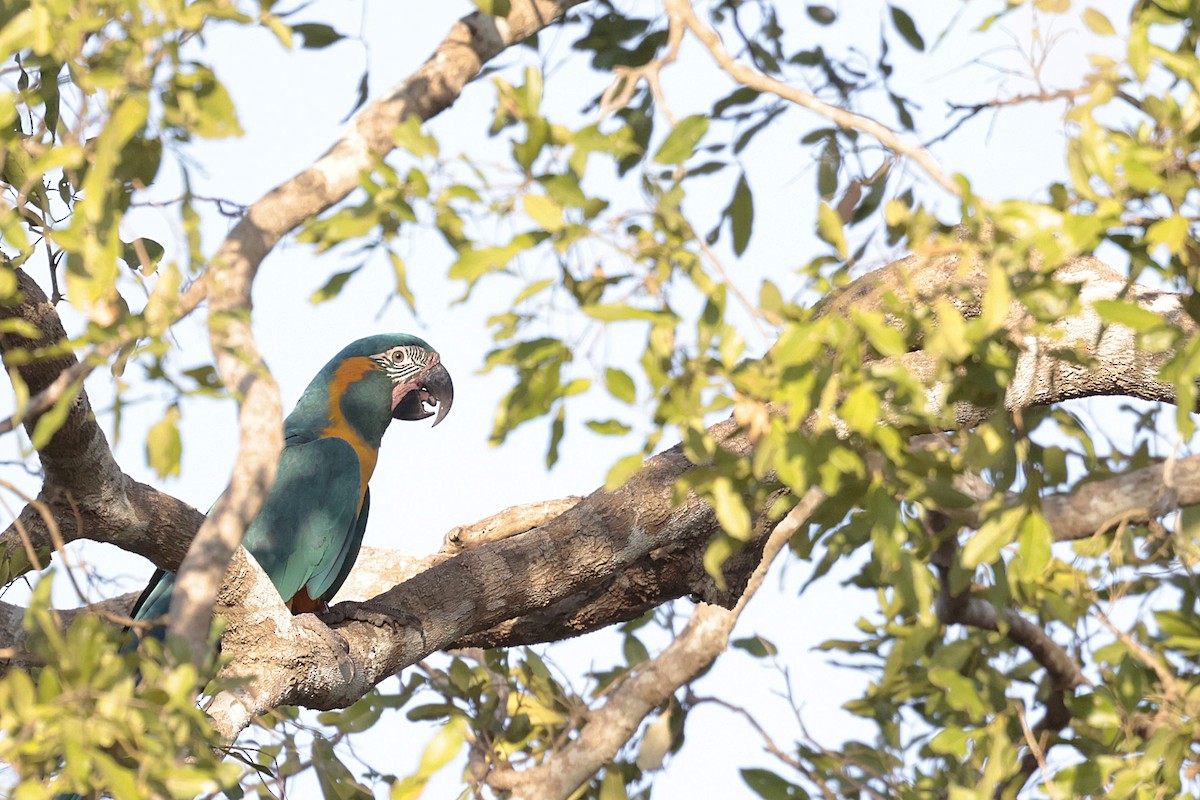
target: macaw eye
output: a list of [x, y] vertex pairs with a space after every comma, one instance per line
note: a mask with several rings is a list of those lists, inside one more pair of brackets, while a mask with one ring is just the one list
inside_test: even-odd
[[405, 360], [405, 353], [400, 350], [396, 350], [391, 354], [391, 359], [396, 365], [402, 364]]

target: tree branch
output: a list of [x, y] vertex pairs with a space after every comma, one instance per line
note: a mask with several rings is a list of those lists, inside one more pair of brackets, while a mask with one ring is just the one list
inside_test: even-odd
[[513, 800], [565, 800], [613, 758], [629, 740], [647, 715], [668, 700], [678, 688], [692, 681], [710, 666], [727, 647], [732, 630], [746, 604], [757, 590], [773, 560], [822, 502], [825, 494], [818, 489], [811, 489], [796, 507], [774, 528], [766, 543], [761, 560], [751, 576], [744, 591], [732, 609], [706, 604], [698, 606], [682, 632], [657, 657], [641, 665], [610, 694], [604, 706], [591, 714], [578, 736], [562, 748], [549, 754], [540, 765], [518, 772], [503, 768], [492, 771], [484, 781], [497, 790], [510, 791]]
[[[231, 625], [225, 651], [241, 654], [231, 674], [258, 674], [259, 680], [243, 694], [219, 696], [213, 713], [221, 730], [232, 736], [255, 714], [285, 702], [325, 708], [350, 704], [375, 683], [434, 650], [462, 644], [498, 645], [559, 639], [623, 619], [673, 598], [693, 594], [731, 606], [755, 563], [767, 533], [767, 521], [760, 517], [754, 543], [725, 565], [733, 593], [720, 596], [702, 568], [703, 545], [718, 528], [712, 509], [694, 496], [675, 508], [671, 498], [673, 484], [692, 466], [678, 446], [650, 460], [641, 473], [616, 493], [597, 492], [536, 530], [487, 544], [443, 561], [439, 557], [411, 565], [420, 572], [376, 598], [377, 607], [422, 618], [423, 630], [384, 631], [355, 623], [339, 628], [350, 643], [354, 674], [348, 679], [341, 674], [347, 660], [305, 639], [294, 640], [291, 619], [264, 617], [263, 627]], [[1018, 377], [1010, 389], [1010, 406], [1097, 394], [1123, 394], [1172, 401], [1172, 387], [1156, 381], [1157, 365], [1171, 353], [1148, 354], [1137, 351], [1134, 334], [1117, 326], [1102, 326], [1087, 303], [1121, 293], [1193, 336], [1194, 328], [1175, 295], [1127, 285], [1121, 276], [1094, 259], [1078, 259], [1062, 271], [1063, 279], [1081, 283], [1082, 311], [1058, 324], [1057, 348], [1073, 345], [1088, 358], [1063, 364], [1045, 340], [1026, 340]], [[961, 286], [980, 296], [986, 287], [977, 271], [960, 267], [956, 258], [901, 261], [858, 280], [823, 307], [822, 313], [846, 313], [848, 307], [881, 308], [889, 291], [915, 304], [951, 294]], [[713, 437], [737, 455], [749, 453], [750, 444], [730, 420], [713, 427]], [[230, 574], [222, 610], [233, 608], [250, 596], [252, 578]], [[123, 530], [111, 540], [133, 551], [149, 550], [144, 537], [167, 533]], [[1182, 499], [1191, 502], [1186, 490], [1191, 459], [1174, 464]], [[1149, 493], [1153, 480], [1132, 472], [1127, 480]], [[389, 584], [376, 582], [358, 597], [374, 594]], [[64, 535], [73, 539], [73, 518], [65, 516]], [[181, 539], [197, 526], [174, 526]], [[962, 613], [987, 615], [988, 611], [970, 606]], [[89, 502], [104, 509], [104, 497], [91, 497]], [[1141, 504], [1141, 495], [1129, 494], [1130, 502]], [[1002, 623], [980, 616], [984, 625]]]
[[802, 91], [768, 76], [732, 57], [725, 48], [718, 34], [699, 20], [689, 0], [665, 0], [665, 6], [670, 18], [678, 20], [697, 36], [723, 70], [742, 85], [760, 92], [771, 94], [817, 113], [842, 128], [861, 131], [873, 137], [886, 147], [916, 162], [937, 184], [956, 197], [962, 197], [962, 189], [952, 177], [944, 172], [929, 152], [917, 143], [906, 141], [889, 128], [875, 120], [828, 103], [807, 92]]
[[1035, 742], [1023, 756], [1017, 772], [1002, 781], [995, 793], [996, 798], [1009, 795], [1010, 790], [1018, 791], [1044, 760], [1050, 736], [1056, 734], [1068, 725], [1072, 717], [1065, 701], [1067, 693], [1080, 686], [1093, 684], [1083, 674], [1080, 664], [1043, 629], [1009, 607], [999, 611], [988, 601], [970, 595], [970, 589], [956, 593], [951, 586], [951, 569], [958, 556], [956, 529], [948, 527], [949, 519], [937, 511], [925, 514], [926, 526], [940, 540], [932, 558], [939, 577], [939, 592], [936, 602], [938, 619], [947, 625], [956, 624], [1002, 633], [1013, 642], [1028, 651], [1035, 661], [1045, 669], [1050, 681], [1051, 692], [1046, 701], [1046, 712], [1028, 735]]
[[[124, 474], [113, 457], [103, 431], [96, 420], [86, 392], [79, 388], [72, 398], [62, 426], [38, 452], [43, 472], [43, 486], [37, 498], [51, 514], [66, 541], [82, 537], [112, 542], [170, 568], [177, 566], [192, 536], [205, 517], [194, 508]], [[21, 320], [38, 332], [35, 339], [11, 333], [0, 334], [0, 350], [14, 380], [22, 380], [31, 397], [42, 396], [62, 383], [74, 384], [81, 364], [69, 350], [66, 333], [55, 309], [37, 283], [22, 270], [4, 266], [15, 274], [21, 300], [11, 305], [0, 305], [0, 319]], [[6, 559], [23, 547], [16, 529], [22, 525], [34, 547], [48, 553], [53, 544], [43, 517], [29, 505], [0, 537], [0, 554]], [[24, 424], [31, 437], [48, 406], [25, 414]]]

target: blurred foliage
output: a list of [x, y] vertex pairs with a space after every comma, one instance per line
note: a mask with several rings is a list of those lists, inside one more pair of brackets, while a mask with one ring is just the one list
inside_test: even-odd
[[[1198, 790], [1196, 514], [1188, 509], [1163, 525], [1116, 524], [1076, 543], [1058, 543], [1041, 512], [1041, 497], [1151, 464], [1166, 441], [1193, 442], [1200, 342], [1122, 296], [1094, 304], [1102, 321], [1134, 330], [1144, 351], [1169, 353], [1160, 374], [1180, 400], [1169, 421], [1132, 406], [1119, 424], [1135, 433], [1131, 448], [1070, 406], [1004, 411], [1005, 392], [1015, 379], [1022, 340], [1008, 326], [1014, 308], [1028, 315], [1021, 336], [1055, 335], [1055, 323], [1080, 309], [1080, 286], [1055, 279], [1055, 269], [1081, 254], [1127, 259], [1129, 279], [1179, 293], [1186, 313], [1200, 320], [1197, 229], [1200, 163], [1200, 11], [1184, 0], [1136, 1], [1122, 20], [1067, 1], [1010, 2], [969, 31], [948, 16], [933, 30], [920, 3], [888, 3], [876, 23], [849, 18], [849, 5], [718, 0], [702, 9], [729, 49], [754, 70], [847, 109], [866, 111], [913, 141], [936, 142], [979, 113], [1003, 114], [1019, 101], [991, 98], [932, 114], [906, 87], [898, 60], [934, 59], [942, 38], [979, 36], [1023, 13], [1048, 22], [1072, 13], [1101, 40], [1124, 30], [1122, 58], [1093, 55], [1084, 82], [1053, 98], [1065, 103], [1067, 181], [1048, 184], [1035, 200], [978, 198], [966, 173], [951, 211], [927, 175], [862, 132], [820, 121], [777, 97], [730, 81], [712, 82], [709, 109], [677, 117], [650, 77], [671, 56], [667, 20], [655, 3], [580, 5], [564, 28], [574, 58], [614, 77], [609, 90], [581, 100], [584, 117], [555, 118], [545, 101], [548, 67], [502, 68], [490, 74], [495, 114], [477, 129], [506, 144], [505, 164], [449, 152], [413, 118], [396, 128], [397, 152], [364, 175], [359, 192], [297, 233], [302, 244], [354, 254], [355, 265], [324, 276], [311, 301], [333, 302], [359, 271], [381, 263], [394, 276], [395, 294], [415, 313], [403, 246], [414, 225], [436, 229], [453, 255], [448, 275], [466, 301], [480, 293], [510, 298], [488, 322], [495, 343], [482, 368], [512, 374], [490, 437], [499, 446], [519, 426], [546, 425], [546, 464], [554, 465], [582, 396], [606, 411], [583, 420], [591, 435], [628, 437], [631, 453], [612, 466], [607, 485], [621, 485], [656, 448], [678, 438], [696, 466], [676, 488], [709, 500], [723, 528], [705, 560], [712, 572], [749, 537], [757, 515], [783, 516], [793, 498], [816, 486], [829, 497], [791, 545], [818, 581], [852, 568], [847, 584], [878, 597], [878, 612], [823, 648], [866, 670], [872, 682], [846, 709], [874, 725], [874, 738], [822, 748], [801, 731], [774, 763], [740, 770], [748, 790], [760, 797], [1008, 798], [1033, 788], [1052, 796], [1196, 796]], [[337, 25], [282, 16], [271, 3], [27, 0], [0, 7], [0, 242], [11, 263], [48, 271], [56, 303], [63, 296], [88, 322], [70, 347], [119, 346], [114, 380], [132, 363], [173, 398], [146, 441], [147, 463], [163, 477], [180, 472], [182, 397], [221, 392], [212, 367], [184, 361], [168, 334], [186, 281], [205, 268], [197, 198], [188, 190], [175, 201], [182, 241], [166, 245], [123, 233], [122, 219], [169, 163], [189, 187], [189, 142], [241, 132], [222, 71], [197, 43], [212, 25], [264, 26], [285, 45], [324, 49], [346, 38]], [[251, 792], [277, 797], [292, 776], [312, 768], [325, 797], [418, 797], [432, 777], [465, 758], [469, 797], [491, 769], [537, 765], [562, 746], [629, 671], [651, 657], [647, 632], [676, 629], [671, 607], [622, 626], [620, 662], [590, 675], [579, 693], [534, 650], [457, 654], [316, 720], [280, 708], [222, 763], [194, 698], [204, 676], [118, 651], [108, 627], [85, 615], [60, 635], [41, 592], [26, 621], [39, 669], [9, 668], [0, 681], [0, 756], [15, 769], [14, 798], [103, 787], [117, 798]], [[765, 132], [798, 125], [797, 151], [809, 157], [817, 212], [794, 223], [811, 229], [824, 249], [796, 262], [790, 283], [761, 279], [753, 264], [756, 242], [775, 234], [756, 221], [773, 202], [753, 164], [770, 155]], [[986, 265], [987, 291], [915, 303], [898, 285], [829, 311], [820, 304], [884, 255], [905, 253]], [[1067, 693], [1007, 633], [942, 624], [934, 608], [946, 590], [1025, 616], [1079, 660], [1090, 683]], [[400, 710], [435, 727], [410, 775], [355, 764], [344, 743]], [[953, 481], [969, 472], [996, 488], [939, 576], [926, 515], [976, 505]], [[610, 800], [651, 795], [654, 781], [635, 756], [641, 734], [574, 796]], [[1070, 720], [1045, 738], [1047, 770], [1022, 771], [1032, 725], [1061, 705]], [[705, 428], [731, 412], [754, 441], [750, 458], [726, 451]], [[696, 698], [684, 689], [660, 713], [675, 751]], [[733, 645], [760, 660], [787, 659], [770, 641], [749, 635]], [[837, 48], [821, 32], [840, 28], [880, 46]], [[920, 348], [933, 370], [918, 377], [902, 360]], [[1063, 340], [1055, 356], [1087, 363], [1080, 344]], [[913, 446], [912, 434], [948, 430], [938, 446]], [[66, 402], [33, 437], [41, 445], [64, 417]], [[972, 406], [985, 421], [965, 430], [954, 415]], [[5, 562], [9, 580], [33, 566], [19, 555]], [[12, 275], [0, 269], [0, 301], [16, 292]], [[509, 2], [479, 1], [482, 12], [505, 15]]]
[[190, 663], [150, 641], [139, 656], [119, 646], [129, 636], [96, 616], [80, 613], [64, 631], [59, 617], [49, 606], [51, 580], [49, 574], [37, 583], [24, 623], [28, 656], [36, 668], [8, 666], [0, 683], [0, 759], [10, 766], [19, 782], [11, 795], [15, 798], [52, 798], [63, 792], [85, 793], [101, 785], [117, 800], [155, 796], [188, 797], [236, 788], [242, 769], [215, 749], [220, 744], [194, 699], [216, 665], [204, 676]]

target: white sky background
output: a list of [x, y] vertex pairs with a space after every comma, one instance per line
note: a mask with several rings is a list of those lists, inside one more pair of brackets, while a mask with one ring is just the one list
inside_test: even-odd
[[[437, 233], [411, 232], [404, 251], [421, 319], [415, 321], [398, 298], [386, 303], [394, 285], [390, 268], [379, 258], [353, 278], [337, 300], [313, 307], [307, 298], [331, 274], [358, 263], [285, 240], [264, 262], [256, 287], [255, 330], [289, 409], [314, 373], [347, 342], [372, 333], [400, 330], [421, 335], [439, 350], [456, 381], [455, 409], [443, 425], [397, 423], [388, 434], [372, 484], [372, 513], [365, 543], [421, 554], [437, 549], [445, 531], [517, 503], [589, 492], [601, 484], [611, 463], [636, 449], [639, 442], [594, 436], [581, 421], [612, 412], [587, 400], [568, 407], [569, 428], [556, 469], [543, 468], [548, 426], [541, 422], [519, 429], [501, 449], [486, 444], [497, 402], [510, 385], [509, 373], [476, 374], [492, 344], [485, 318], [508, 303], [516, 283], [486, 282], [468, 304], [448, 305], [463, 289], [444, 278], [453, 255]], [[206, 38], [207, 57], [232, 93], [246, 135], [241, 139], [199, 143], [187, 149], [207, 177], [193, 173], [195, 193], [248, 204], [319, 157], [340, 131], [365, 60], [369, 60], [372, 98], [408, 75], [425, 60], [468, 4], [321, 1], [290, 21], [326, 21], [367, 44], [345, 41], [320, 51], [284, 51], [268, 32], [217, 26]], [[872, 730], [839, 708], [865, 684], [863, 674], [833, 667], [813, 647], [827, 638], [851, 638], [855, 620], [873, 607], [873, 597], [829, 577], [797, 599], [808, 566], [792, 560], [774, 573], [744, 615], [735, 636], [762, 635], [779, 645], [811, 733], [827, 747]], [[756, 298], [760, 279], [770, 277], [789, 296], [803, 288], [794, 270], [826, 248], [814, 236], [816, 202], [814, 153], [797, 140], [821, 120], [790, 112], [742, 154], [755, 199], [754, 235], [745, 256], [735, 260], [724, 237], [718, 248], [741, 290]], [[922, 104], [921, 120], [943, 118], [946, 100], [976, 102], [1033, 90], [1027, 60], [1031, 12], [1021, 9], [983, 35], [963, 35], [1005, 4], [975, 1], [932, 55], [916, 58], [888, 27], [897, 91]], [[984, 197], [1033, 199], [1053, 179], [1066, 177], [1061, 103], [981, 115], [932, 151], [947, 171], [964, 171]], [[126, 471], [205, 510], [225, 486], [236, 447], [236, 412], [231, 401], [192, 400], [183, 404], [183, 477], [162, 482], [145, 465], [143, 438], [171, 398], [144, 386], [128, 394], [146, 401], [128, 408], [116, 455]], [[686, 746], [654, 780], [658, 798], [750, 796], [737, 768], [773, 765], [748, 725], [709, 705], [688, 718]], [[539, 57], [553, 70], [547, 78], [544, 107], [554, 120], [576, 126], [595, 120], [577, 112], [607, 81], [568, 49], [574, 35], [555, 30], [542, 33], [541, 54], [517, 47], [494, 62], [514, 84]], [[790, 707], [775, 694], [784, 687], [780, 675], [736, 650], [696, 685], [699, 694], [721, 696], [752, 711], [785, 748], [797, 733]], [[486, 80], [470, 85], [458, 102], [426, 127], [439, 139], [442, 155], [463, 152], [485, 162], [505, 159], [507, 141], [487, 139], [495, 93]], [[874, 61], [885, 6], [875, 2], [830, 3], [835, 9], [862, 22], [818, 29], [796, 0], [780, 0], [792, 49], [819, 41], [832, 53], [852, 42]], [[691, 40], [661, 80], [676, 116], [706, 111], [733, 88]], [[404, 775], [414, 769], [433, 727], [390, 712], [370, 734], [355, 738], [356, 752], [381, 771]], [[1092, 37], [1076, 19], [1057, 19], [1050, 30], [1062, 33], [1042, 74], [1049, 89], [1077, 86], [1090, 48], [1119, 58], [1120, 42]], [[550, 657], [584, 689], [583, 672], [622, 662], [617, 636], [604, 632], [548, 649]], [[728, 200], [738, 170], [728, 168], [693, 190], [687, 205], [706, 231]], [[165, 244], [168, 260], [179, 256], [182, 236], [163, 223], [174, 215], [150, 209], [130, 218], [125, 234], [149, 236]], [[212, 362], [202, 318], [198, 315], [175, 326], [186, 367]], [[91, 545], [84, 552], [100, 571], [136, 574], [128, 590], [151, 572], [145, 561]], [[958, 4], [906, 3], [931, 47]], [[211, 254], [231, 223], [203, 204], [206, 253]], [[100, 372], [88, 384], [96, 408], [104, 408], [112, 378]], [[1128, 4], [1093, 1], [1121, 30]], [[457, 794], [457, 773], [430, 786], [428, 798]], [[607, 350], [578, 354], [582, 360], [611, 358], [625, 343], [610, 338]], [[157, 198], [178, 196], [166, 162]], [[876, 107], [861, 109], [888, 124], [895, 120], [885, 98]], [[294, 784], [292, 797], [318, 796], [315, 781]], [[0, 447], [0, 458], [14, 457], [15, 437]], [[767, 343], [746, 331], [752, 355]], [[944, 198], [937, 208], [951, 220], [955, 205]], [[639, 326], [627, 340], [640, 350], [643, 331]], [[876, 251], [874, 265], [894, 255]], [[660, 117], [655, 141], [668, 130]], [[612, 171], [598, 164], [597, 181]], [[73, 600], [63, 586], [59, 603]], [[37, 479], [21, 478], [34, 491]]]

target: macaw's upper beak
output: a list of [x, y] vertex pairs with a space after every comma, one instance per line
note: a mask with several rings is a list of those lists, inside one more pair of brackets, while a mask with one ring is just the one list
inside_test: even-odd
[[453, 402], [453, 384], [449, 373], [440, 363], [435, 365], [426, 372], [417, 389], [408, 392], [395, 407], [392, 414], [393, 419], [412, 421], [424, 419], [434, 415], [434, 411], [426, 408], [426, 405], [438, 405], [437, 415], [433, 424], [435, 427], [448, 415]]

